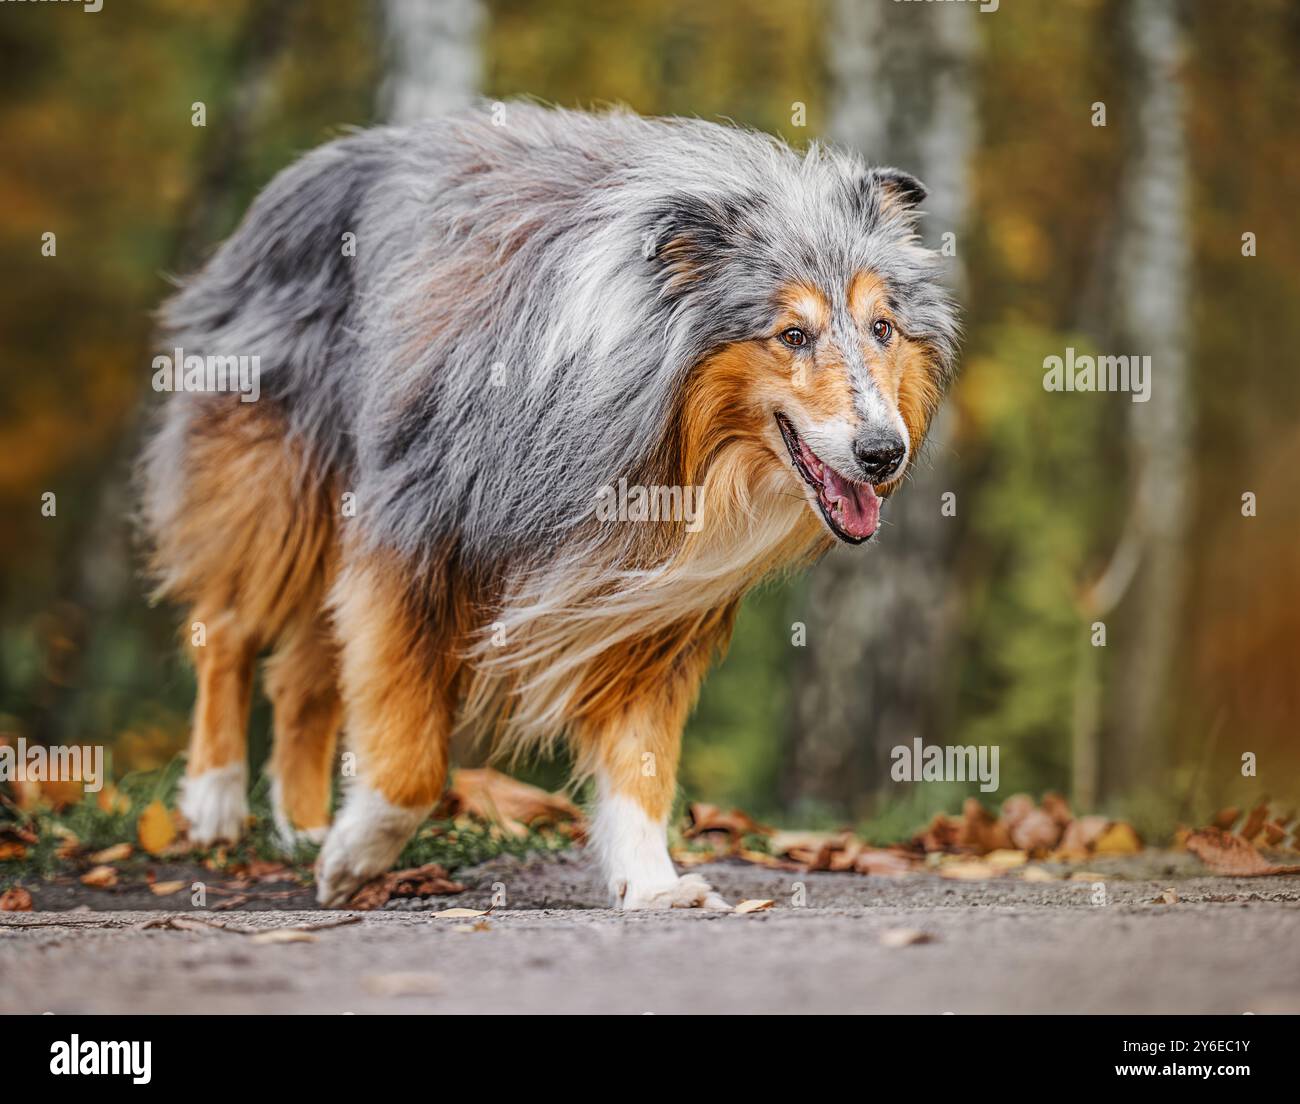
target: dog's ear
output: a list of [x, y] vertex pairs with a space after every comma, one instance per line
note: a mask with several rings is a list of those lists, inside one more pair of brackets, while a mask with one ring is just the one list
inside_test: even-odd
[[918, 206], [928, 196], [928, 190], [920, 180], [905, 171], [891, 167], [877, 167], [869, 170], [861, 180], [859, 199], [865, 212], [899, 213], [907, 220], [914, 220], [919, 216]]
[[754, 232], [746, 220], [747, 204], [743, 199], [704, 196], [683, 193], [664, 199], [647, 212], [641, 243], [641, 255], [667, 278], [669, 288], [679, 288], [699, 278], [722, 262], [743, 237]]

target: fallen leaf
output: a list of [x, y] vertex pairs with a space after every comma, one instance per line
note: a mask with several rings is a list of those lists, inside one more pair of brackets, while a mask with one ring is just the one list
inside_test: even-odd
[[0, 894], [0, 911], [24, 912], [33, 910], [33, 901], [29, 891], [19, 886], [14, 886]]
[[1152, 903], [1159, 904], [1174, 904], [1178, 903], [1180, 899], [1175, 889], [1171, 887], [1164, 890], [1159, 896], [1154, 899]]
[[96, 888], [110, 888], [117, 885], [118, 872], [114, 867], [100, 864], [81, 876], [80, 881], [84, 885]]
[[1075, 819], [1067, 801], [1062, 795], [1054, 792], [1047, 792], [1040, 801], [1041, 809], [1049, 815], [1063, 828], [1069, 825]]
[[90, 860], [97, 864], [105, 864], [123, 861], [131, 856], [134, 847], [128, 842], [123, 842], [101, 850], [90, 855]]
[[319, 937], [311, 932], [289, 928], [281, 928], [258, 932], [250, 937], [250, 942], [260, 944], [301, 943], [318, 941]]
[[1094, 852], [1099, 855], [1123, 855], [1139, 853], [1142, 849], [1142, 842], [1131, 825], [1122, 821], [1117, 821], [1110, 824], [1096, 840], [1094, 846]]
[[882, 931], [879, 940], [880, 944], [886, 947], [897, 948], [913, 945], [934, 942], [936, 938], [931, 934], [918, 929], [906, 928], [895, 928]]
[[349, 901], [349, 907], [360, 910], [368, 911], [381, 907], [392, 897], [407, 898], [420, 898], [456, 894], [464, 891], [465, 885], [448, 879], [444, 868], [437, 864], [431, 863], [420, 867], [401, 870], [382, 875], [361, 887]]
[[1009, 830], [1011, 840], [1016, 848], [1028, 852], [1048, 852], [1054, 848], [1062, 836], [1062, 827], [1050, 814], [1040, 809], [1033, 809], [1021, 816]]
[[114, 784], [110, 782], [103, 787], [97, 795], [97, 805], [101, 811], [108, 814], [123, 813], [129, 812], [131, 807], [130, 799], [124, 794], [120, 792]]
[[1268, 818], [1269, 804], [1265, 799], [1251, 811], [1238, 834], [1245, 839], [1252, 840], [1259, 835]]
[[374, 995], [391, 997], [436, 995], [442, 988], [441, 980], [437, 975], [426, 973], [386, 973], [369, 975], [363, 978], [363, 986]]
[[773, 908], [775, 902], [770, 899], [750, 899], [739, 902], [732, 911], [736, 914], [744, 914], [769, 910]]
[[1105, 874], [1089, 871], [1077, 871], [1070, 874], [1068, 880], [1072, 882], [1104, 882], [1106, 878]]
[[911, 873], [919, 868], [919, 859], [892, 850], [884, 849], [868, 848], [860, 851], [856, 858], [854, 868], [856, 872], [863, 874], [895, 877]]
[[0, 861], [16, 861], [24, 859], [28, 853], [25, 845], [16, 841], [5, 840], [0, 842]]
[[1281, 865], [1270, 862], [1247, 840], [1217, 828], [1209, 828], [1194, 833], [1187, 839], [1187, 848], [1208, 867], [1216, 873], [1232, 876], [1258, 876], [1300, 873], [1300, 865]]
[[1213, 826], [1225, 831], [1229, 830], [1236, 821], [1240, 815], [1241, 810], [1237, 807], [1228, 807], [1217, 812], [1211, 821]]
[[724, 813], [719, 807], [705, 803], [692, 803], [688, 808], [689, 824], [682, 834], [691, 840], [707, 833], [719, 832], [728, 836], [735, 842], [748, 835], [772, 835], [772, 829], [758, 823], [741, 810], [735, 809]]
[[156, 896], [167, 896], [179, 892], [185, 888], [187, 884], [185, 881], [173, 881], [155, 882], [150, 885], [150, 891]]
[[997, 849], [984, 856], [983, 861], [1000, 870], [1009, 870], [1025, 865], [1029, 859], [1026, 852], [1022, 850]]
[[1029, 866], [1023, 871], [1021, 876], [1023, 881], [1039, 883], [1058, 881], [1057, 876], [1042, 867], [1034, 866]]
[[442, 919], [459, 919], [486, 916], [489, 914], [487, 910], [479, 910], [464, 908], [452, 908], [431, 913], [431, 917]]
[[148, 854], [157, 855], [168, 847], [178, 835], [171, 814], [161, 800], [155, 799], [142, 812], [137, 822], [136, 831], [141, 845]]
[[987, 863], [979, 861], [960, 861], [943, 864], [938, 871], [942, 877], [959, 880], [984, 880], [996, 877], [1000, 872], [997, 868]]
[[1104, 816], [1084, 816], [1071, 822], [1065, 830], [1055, 855], [1062, 860], [1081, 859], [1089, 856], [1098, 840], [1104, 835], [1111, 822]]
[[456, 770], [450, 785], [439, 806], [439, 815], [450, 819], [466, 813], [484, 821], [497, 823], [515, 836], [526, 835], [528, 828], [541, 823], [555, 823], [582, 820], [581, 810], [566, 797], [523, 782], [490, 768]]

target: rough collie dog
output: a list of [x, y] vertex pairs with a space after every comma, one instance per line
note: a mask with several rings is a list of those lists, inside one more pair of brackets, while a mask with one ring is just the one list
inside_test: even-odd
[[[145, 521], [159, 593], [190, 608], [198, 691], [182, 806], [195, 842], [238, 838], [246, 817], [246, 725], [255, 660], [269, 650], [264, 682], [275, 714], [270, 772], [277, 823], [286, 840], [319, 840], [318, 900], [341, 906], [361, 884], [388, 869], [444, 788], [452, 729], [466, 724], [511, 754], [567, 739], [580, 778], [595, 778], [591, 834], [613, 901], [624, 909], [726, 905], [697, 874], [679, 878], [665, 846], [682, 730], [706, 667], [727, 642], [740, 598], [765, 575], [875, 534], [881, 506], [917, 452], [954, 366], [957, 322], [933, 255], [913, 233], [924, 188], [912, 177], [818, 145], [801, 155], [768, 136], [700, 121], [570, 112], [513, 103], [407, 128], [362, 131], [311, 152], [269, 184], [234, 234], [162, 310], [164, 346], [184, 357], [259, 357], [258, 401], [194, 387], [167, 395], [143, 462]], [[350, 751], [341, 808], [330, 825], [331, 778], [340, 728]]]

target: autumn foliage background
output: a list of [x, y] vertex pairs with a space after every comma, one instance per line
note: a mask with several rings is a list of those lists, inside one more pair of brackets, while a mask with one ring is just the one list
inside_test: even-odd
[[[883, 768], [889, 747], [918, 734], [931, 742], [1000, 745], [1002, 790], [1076, 792], [1081, 700], [1092, 693], [1098, 772], [1092, 806], [1160, 835], [1226, 804], [1300, 798], [1300, 371], [1300, 246], [1294, 199], [1300, 192], [1300, 9], [1285, 0], [1188, 4], [1182, 11], [1188, 289], [1178, 325], [1188, 354], [1187, 497], [1175, 600], [1154, 611], [1144, 605], [1142, 573], [1107, 620], [1107, 648], [1091, 652], [1085, 596], [1122, 539], [1136, 476], [1128, 395], [1049, 395], [1041, 386], [1043, 357], [1078, 350], [1144, 353], [1141, 340], [1120, 342], [1111, 266], [1126, 231], [1122, 199], [1145, 90], [1133, 58], [1127, 3], [1065, 0], [978, 13], [974, 5], [881, 4], [877, 56], [917, 41], [917, 21], [960, 13], [972, 38], [960, 75], [978, 133], [965, 164], [967, 215], [958, 240], [965, 287], [965, 372], [950, 401], [948, 429], [928, 468], [958, 503], [929, 605], [942, 613], [908, 708], [849, 713], [825, 738], [829, 763], [809, 757], [800, 693], [835, 681], [825, 672], [860, 643], [862, 681], [873, 686], [873, 665], [912, 630], [907, 618], [824, 633], [809, 578], [783, 581], [746, 602], [731, 655], [708, 683], [687, 737], [682, 783], [686, 794], [783, 822], [863, 823], [881, 836], [913, 829], [975, 787], [893, 784]], [[167, 274], [188, 271], [230, 230], [254, 194], [297, 155], [352, 126], [378, 121], [386, 57], [379, 4], [362, 0], [315, 4], [248, 0], [109, 0], [96, 16], [67, 5], [0, 5], [0, 158], [3, 372], [0, 460], [0, 733], [51, 743], [107, 743], [116, 774], [165, 765], [184, 747], [193, 680], [176, 647], [176, 612], [148, 607], [132, 542], [129, 472], [149, 392], [150, 313], [168, 292]], [[803, 143], [826, 134], [845, 89], [829, 48], [852, 20], [847, 3], [631, 0], [616, 5], [490, 0], [478, 43], [482, 93], [584, 106], [618, 100], [642, 112], [724, 117]], [[1140, 665], [1141, 620], [1155, 617], [1171, 628], [1175, 646], [1154, 717], [1134, 732], [1125, 675]], [[881, 548], [857, 553], [861, 587], [890, 588]], [[265, 754], [270, 714], [257, 704], [251, 728], [255, 763]], [[41, 256], [41, 234], [57, 234], [57, 257]], [[191, 126], [193, 102], [207, 104], [207, 127]], [[791, 645], [793, 622], [808, 625], [806, 648]], [[1088, 121], [1096, 101], [1108, 105], [1105, 128]], [[57, 517], [41, 516], [45, 491], [57, 494]], [[1241, 496], [1257, 495], [1258, 516], [1242, 517]], [[1244, 752], [1257, 755], [1258, 776], [1242, 777]], [[1242, 256], [1244, 232], [1257, 236], [1257, 256]], [[1162, 365], [1156, 360], [1152, 406], [1161, 401]], [[793, 103], [806, 105], [806, 127], [792, 126]], [[540, 763], [533, 775], [550, 783], [560, 771]]]

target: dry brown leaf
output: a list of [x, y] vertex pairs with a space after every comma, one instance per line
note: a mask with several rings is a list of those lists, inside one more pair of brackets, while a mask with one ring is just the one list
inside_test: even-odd
[[693, 803], [688, 808], [689, 824], [682, 834], [687, 838], [695, 838], [706, 833], [721, 832], [737, 842], [746, 835], [771, 835], [773, 830], [758, 823], [741, 810], [734, 809], [725, 814], [719, 807], [704, 803]]
[[886, 849], [867, 848], [860, 851], [855, 860], [854, 870], [861, 874], [895, 877], [913, 873], [920, 865], [917, 859], [897, 851]]
[[24, 859], [28, 853], [25, 844], [12, 840], [0, 840], [0, 861], [16, 861]]
[[883, 931], [880, 936], [879, 941], [882, 946], [893, 948], [899, 948], [912, 945], [934, 942], [936, 938], [931, 934], [918, 929], [906, 928], [896, 928]]
[[1259, 835], [1268, 818], [1269, 805], [1266, 799], [1251, 811], [1238, 834], [1248, 840], [1252, 840]]
[[431, 863], [415, 868], [410, 868], [385, 874], [361, 887], [349, 901], [349, 908], [367, 911], [381, 907], [392, 897], [407, 898], [450, 895], [463, 892], [465, 888], [463, 884], [449, 880], [443, 867], [437, 864]]
[[1054, 848], [1062, 836], [1062, 827], [1050, 814], [1040, 809], [1032, 809], [1020, 816], [1009, 829], [1010, 837], [1015, 848], [1032, 853], [1046, 853]]
[[490, 768], [457, 770], [439, 808], [439, 815], [449, 818], [467, 814], [485, 821], [497, 823], [516, 836], [527, 834], [527, 827], [542, 823], [579, 822], [583, 819], [580, 810], [566, 797], [525, 783]]
[[33, 902], [30, 892], [21, 886], [14, 886], [0, 894], [0, 911], [24, 912], [33, 910]]
[[1171, 887], [1164, 890], [1159, 896], [1154, 899], [1152, 903], [1159, 904], [1174, 904], [1178, 903], [1180, 899], [1176, 890]]
[[1258, 876], [1300, 873], [1300, 865], [1283, 865], [1272, 863], [1259, 853], [1253, 844], [1239, 836], [1214, 828], [1208, 828], [1188, 836], [1187, 848], [1208, 867], [1216, 873], [1231, 876]]
[[1091, 854], [1096, 843], [1105, 833], [1110, 823], [1106, 817], [1089, 815], [1079, 818], [1071, 822], [1066, 828], [1056, 852], [1058, 858], [1065, 860], [1086, 858]]
[[1040, 804], [1043, 811], [1047, 813], [1064, 829], [1075, 819], [1067, 801], [1062, 795], [1054, 792], [1047, 792], [1043, 797]]
[[149, 887], [152, 894], [156, 896], [167, 896], [179, 892], [185, 888], [187, 884], [185, 881], [175, 880], [177, 881], [165, 881], [152, 883]]
[[157, 855], [166, 849], [178, 835], [171, 814], [161, 800], [155, 799], [142, 812], [137, 822], [136, 830], [139, 841], [144, 850], [150, 854]]
[[461, 919], [486, 916], [489, 914], [487, 910], [479, 910], [464, 908], [452, 908], [431, 913], [431, 917], [442, 919]]
[[1094, 843], [1094, 852], [1099, 855], [1124, 855], [1140, 853], [1143, 846], [1141, 840], [1131, 825], [1122, 821], [1116, 821], [1109, 825]]
[[250, 942], [260, 944], [269, 944], [315, 942], [320, 938], [311, 932], [289, 928], [281, 928], [258, 932], [250, 937]]
[[774, 901], [770, 899], [750, 899], [739, 902], [732, 911], [736, 914], [744, 914], [762, 911], [766, 911], [772, 909], [774, 905]]
[[962, 820], [957, 837], [957, 847], [980, 854], [1010, 848], [1011, 842], [1007, 827], [999, 821], [973, 796], [964, 800]]
[[97, 888], [110, 888], [117, 885], [118, 872], [114, 867], [106, 865], [98, 865], [80, 877], [81, 883], [87, 886]]
[[1228, 807], [1216, 813], [1212, 820], [1212, 826], [1220, 829], [1224, 831], [1228, 831], [1236, 821], [1240, 815], [1241, 811], [1239, 807]]
[[97, 864], [108, 864], [123, 861], [131, 856], [133, 849], [132, 843], [124, 842], [103, 849], [90, 855], [90, 861]]

